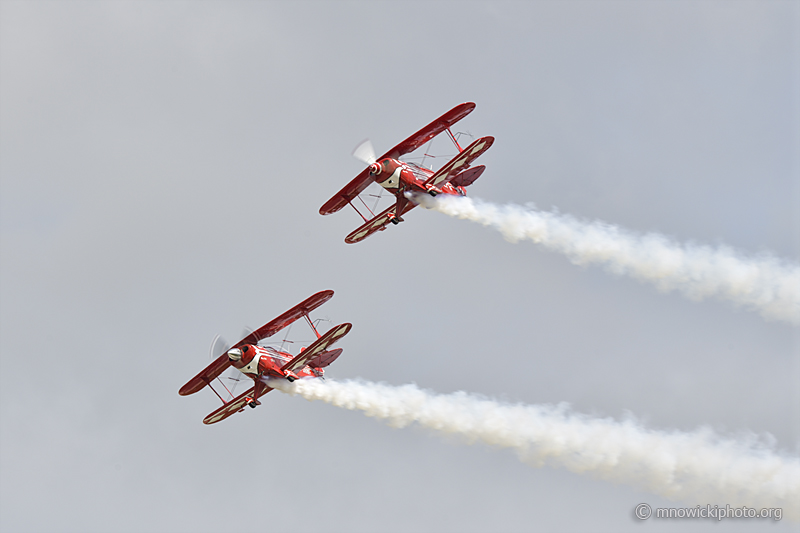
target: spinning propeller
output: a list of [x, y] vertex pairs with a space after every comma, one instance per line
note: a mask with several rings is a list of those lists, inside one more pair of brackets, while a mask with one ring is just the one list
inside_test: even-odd
[[[380, 172], [380, 167], [377, 165], [375, 151], [370, 139], [367, 138], [356, 147], [352, 153], [353, 157], [367, 164], [370, 170], [370, 174], [375, 175]], [[372, 212], [376, 209], [379, 202], [382, 197], [384, 190], [382, 187], [378, 195], [369, 195], [377, 198], [372, 208]]]
[[354, 157], [367, 164], [367, 165], [371, 165], [376, 162], [376, 157], [374, 149], [372, 144], [369, 139], [365, 139], [355, 148], [352, 154]]
[[352, 154], [354, 157], [367, 164], [372, 175], [379, 174], [380, 168], [376, 161], [376, 157], [373, 145], [369, 139], [364, 139], [354, 150]]
[[[231, 345], [226, 342], [220, 335], [216, 335], [212, 341], [209, 351], [209, 360], [213, 361], [225, 353], [230, 349]], [[230, 367], [222, 378], [228, 382], [230, 395], [235, 398], [235, 390], [240, 381], [248, 379], [244, 374], [234, 367]], [[246, 328], [241, 337], [244, 338], [253, 331]]]

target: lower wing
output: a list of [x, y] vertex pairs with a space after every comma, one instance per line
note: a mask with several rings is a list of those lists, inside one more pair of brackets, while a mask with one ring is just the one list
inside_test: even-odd
[[209, 425], [220, 421], [244, 409], [247, 404], [249, 399], [254, 397], [255, 387], [259, 387], [259, 397], [269, 392], [274, 390], [261, 382], [257, 382], [256, 386], [251, 388], [238, 397], [232, 400], [213, 412], [206, 416], [202, 423]]
[[[395, 213], [396, 205], [392, 205], [382, 212], [352, 232], [345, 238], [345, 242], [349, 244], [353, 244], [361, 241], [365, 239], [369, 236], [378, 231], [384, 230], [386, 226], [396, 215]], [[415, 207], [417, 205], [409, 201], [402, 210], [401, 216]]]

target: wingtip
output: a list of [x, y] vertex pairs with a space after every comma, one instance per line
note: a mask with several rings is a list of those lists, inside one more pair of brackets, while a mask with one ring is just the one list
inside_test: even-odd
[[334, 290], [330, 289], [328, 289], [320, 291], [312, 296], [312, 298], [325, 298], [325, 301], [327, 301], [331, 298], [332, 298], [334, 294]]

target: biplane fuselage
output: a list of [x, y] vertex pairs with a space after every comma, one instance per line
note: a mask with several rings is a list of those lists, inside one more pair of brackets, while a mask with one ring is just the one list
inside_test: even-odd
[[[338, 358], [342, 349], [328, 349], [349, 332], [353, 325], [346, 323], [337, 325], [323, 334], [319, 333], [309, 317], [309, 313], [333, 297], [333, 291], [327, 290], [315, 294], [248, 335], [213, 361], [179, 390], [181, 396], [191, 395], [208, 386], [222, 401], [223, 406], [211, 413], [202, 421], [206, 424], [213, 424], [241, 411], [247, 406], [253, 408], [261, 404], [259, 398], [273, 389], [268, 384], [270, 379], [285, 379], [290, 382], [303, 377], [323, 377], [324, 369]], [[294, 355], [257, 343], [285, 328], [300, 318], [305, 318], [318, 338], [299, 353]], [[236, 398], [219, 379], [222, 372], [232, 367], [254, 380], [254, 386]], [[227, 402], [211, 384], [216, 379], [232, 397]]]
[[292, 380], [302, 377], [321, 377], [324, 373], [324, 369], [312, 367], [313, 361], [295, 372], [281, 369], [294, 357], [290, 354], [268, 347], [247, 344], [238, 347], [241, 356], [233, 350], [228, 352], [228, 356], [231, 361], [231, 365], [247, 376], [253, 379], [285, 378]]
[[[402, 216], [417, 205], [410, 193], [445, 194], [465, 196], [467, 187], [476, 181], [486, 168], [482, 165], [471, 167], [472, 163], [493, 145], [494, 137], [488, 136], [477, 139], [464, 149], [459, 144], [449, 128], [470, 113], [475, 107], [475, 103], [467, 102], [455, 107], [397, 145], [378, 158], [368, 157], [365, 162], [374, 161], [324, 204], [319, 211], [321, 215], [329, 215], [350, 204], [363, 219], [364, 224], [349, 234], [344, 241], [349, 244], [356, 243], [379, 231], [383, 231], [390, 223], [396, 225], [403, 221]], [[458, 150], [458, 154], [435, 172], [412, 163], [401, 161], [400, 157], [416, 150], [442, 132], [446, 131]], [[396, 196], [396, 203], [378, 214], [374, 213], [359, 196], [371, 183], [376, 183]], [[367, 210], [369, 217], [360, 211], [352, 202], [358, 198]]]
[[434, 188], [426, 187], [426, 183], [434, 173], [433, 171], [410, 162], [406, 162], [390, 158], [386, 158], [369, 166], [370, 176], [378, 185], [395, 195], [407, 192], [421, 192], [430, 193], [432, 189], [435, 193], [462, 195], [466, 195], [466, 190], [461, 186], [455, 186], [448, 182], [440, 188]]

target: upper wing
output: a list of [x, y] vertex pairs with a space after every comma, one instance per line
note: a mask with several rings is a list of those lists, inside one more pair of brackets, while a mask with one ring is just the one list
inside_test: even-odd
[[460, 120], [474, 110], [475, 104], [471, 102], [466, 102], [455, 107], [415, 133], [391, 149], [378, 160], [388, 157], [395, 159], [403, 155], [414, 151], [434, 137]]
[[[396, 208], [396, 204], [394, 204], [352, 232], [345, 238], [345, 242], [349, 244], [353, 244], [361, 241], [379, 230], [383, 230], [393, 217], [389, 216], [393, 214]], [[417, 206], [412, 202], [408, 202], [402, 210], [401, 216], [412, 209]]]
[[293, 371], [305, 365], [310, 360], [314, 358], [326, 350], [331, 345], [338, 341], [342, 337], [348, 333], [353, 325], [349, 323], [345, 323], [337, 326], [327, 332], [308, 347], [283, 366], [281, 370]]
[[362, 192], [363, 192], [372, 181], [372, 179], [369, 174], [369, 168], [364, 170], [342, 189], [321, 207], [319, 211], [321, 215], [326, 215], [334, 213], [341, 209]]
[[454, 177], [461, 171], [468, 167], [470, 163], [486, 151], [487, 151], [494, 141], [494, 137], [488, 136], [476, 140], [456, 156], [430, 177], [426, 183], [436, 186]]
[[235, 347], [246, 344], [254, 344], [265, 338], [269, 337], [273, 335], [296, 320], [302, 317], [323, 304], [332, 298], [334, 291], [330, 290], [325, 290], [315, 294], [281, 315], [250, 334], [233, 346]]
[[[220, 421], [243, 409], [246, 406], [248, 398], [252, 398], [255, 390], [255, 386], [244, 393], [206, 416], [203, 421], [204, 424], [212, 424]], [[257, 382], [256, 386], [260, 387], [259, 396], [260, 397], [274, 389], [261, 382]]]
[[[294, 307], [250, 334], [230, 348], [241, 346], [245, 344], [255, 344], [261, 340], [273, 335], [296, 320], [307, 314], [332, 298], [334, 291], [330, 290], [324, 290], [313, 295]], [[179, 390], [179, 395], [189, 395], [199, 391], [216, 378], [231, 365], [229, 358], [225, 352]]]

